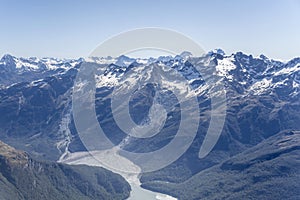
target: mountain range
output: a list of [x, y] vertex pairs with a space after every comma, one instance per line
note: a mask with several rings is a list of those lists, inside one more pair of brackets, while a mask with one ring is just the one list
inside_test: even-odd
[[[181, 199], [225, 199], [243, 198], [249, 193], [249, 199], [270, 199], [274, 194], [274, 199], [297, 199], [299, 184], [296, 179], [299, 175], [299, 154], [300, 106], [300, 57], [286, 62], [270, 59], [263, 55], [256, 57], [239, 52], [227, 56], [221, 49], [207, 53], [202, 57], [192, 57], [188, 52], [175, 56], [163, 56], [156, 58], [130, 58], [126, 56], [82, 59], [28, 58], [19, 58], [9, 55], [3, 56], [0, 62], [0, 140], [16, 148], [27, 152], [34, 159], [56, 162], [73, 152], [86, 151], [77, 132], [72, 111], [72, 98], [74, 81], [82, 63], [87, 61], [105, 68], [104, 73], [95, 76], [96, 84], [95, 104], [98, 121], [110, 140], [116, 145], [126, 142], [123, 148], [133, 152], [148, 152], [156, 150], [169, 143], [175, 136], [180, 118], [180, 107], [174, 95], [167, 89], [158, 92], [161, 97], [161, 103], [169, 112], [164, 129], [157, 136], [145, 139], [129, 137], [118, 128], [110, 108], [110, 96], [118, 83], [131, 71], [135, 72], [128, 80], [134, 85], [134, 80], [140, 77], [147, 77], [149, 73], [147, 66], [162, 65], [175, 70], [181, 74], [195, 91], [199, 105], [201, 118], [195, 139], [185, 153], [173, 163], [157, 171], [142, 174], [140, 179], [144, 188], [166, 193]], [[213, 82], [215, 76], [219, 77], [226, 90], [226, 118], [220, 138], [212, 151], [205, 158], [199, 158], [198, 153], [209, 126], [211, 111], [211, 96], [219, 94], [211, 91], [205, 82]], [[146, 84], [134, 93], [129, 105], [132, 118], [138, 125], [146, 122], [153, 102], [153, 96], [159, 89], [153, 84]], [[200, 67], [206, 74], [205, 80], [196, 68]], [[284, 185], [289, 193], [280, 192], [280, 185]], [[282, 143], [282, 149], [278, 147], [280, 141], [287, 141]]]

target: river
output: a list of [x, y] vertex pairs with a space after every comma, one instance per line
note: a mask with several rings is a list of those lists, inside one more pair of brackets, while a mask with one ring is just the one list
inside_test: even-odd
[[[114, 147], [113, 149], [101, 151], [87, 152], [81, 152], [69, 153], [59, 160], [60, 162], [72, 165], [76, 165], [83, 164], [91, 166], [97, 166], [105, 168], [119, 174], [124, 177], [131, 187], [131, 191], [130, 196], [128, 200], [176, 200], [176, 198], [170, 196], [165, 194], [155, 192], [142, 188], [139, 179], [139, 177], [141, 170], [139, 167], [129, 160], [123, 157], [118, 154], [118, 147]], [[122, 171], [118, 170], [122, 168]]]

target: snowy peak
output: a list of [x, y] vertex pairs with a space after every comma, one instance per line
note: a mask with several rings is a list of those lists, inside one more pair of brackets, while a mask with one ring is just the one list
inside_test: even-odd
[[295, 58], [286, 63], [286, 66], [289, 67], [295, 67], [295, 66], [300, 64], [300, 57], [296, 57], [298, 58]]
[[2, 66], [2, 68], [10, 68], [11, 70], [24, 71], [33, 71], [52, 70], [56, 70], [60, 68], [63, 69], [69, 69], [74, 67], [78, 64], [84, 60], [82, 58], [78, 59], [67, 59], [47, 58], [38, 58], [34, 57], [24, 58], [19, 58], [6, 54], [1, 58], [0, 62], [0, 66]]
[[300, 81], [300, 59], [296, 58], [286, 63], [270, 59], [265, 56], [254, 57], [251, 55], [247, 55], [241, 52], [237, 52], [236, 54], [232, 54], [231, 56], [213, 57], [216, 63], [216, 67], [217, 75], [224, 77], [225, 84], [236, 92], [243, 95], [261, 95], [263, 94], [275, 96], [279, 99], [284, 100], [288, 98], [296, 99], [299, 98], [300, 93], [300, 89], [299, 85]]
[[[203, 57], [192, 59], [205, 60], [215, 64], [208, 66], [214, 71], [216, 75], [222, 78], [226, 84], [234, 88], [240, 93], [251, 94], [270, 93], [272, 90], [280, 88], [280, 93], [285, 94], [281, 91], [288, 91], [295, 96], [299, 95], [300, 73], [300, 58], [296, 58], [286, 63], [270, 59], [263, 55], [256, 57], [239, 52], [231, 55], [225, 55], [224, 51], [220, 49], [215, 49]], [[99, 86], [112, 86], [118, 83], [119, 78], [123, 76], [129, 69], [133, 70], [141, 68], [139, 74], [144, 67], [152, 64], [156, 64], [169, 67], [179, 71], [190, 83], [201, 82], [201, 76], [188, 61], [193, 55], [189, 52], [183, 52], [179, 55], [173, 56], [161, 56], [157, 58], [133, 58], [123, 55], [115, 58], [109, 57], [90, 57], [85, 61], [108, 65], [104, 75], [97, 77]], [[0, 71], [4, 74], [0, 78], [0, 85], [9, 85], [12, 81], [16, 82], [31, 81], [41, 79], [46, 76], [68, 71], [69, 69], [76, 68], [84, 59], [74, 59], [38, 58], [34, 57], [26, 58], [19, 58], [6, 54], [0, 59]], [[33, 72], [25, 79], [22, 73]], [[203, 63], [203, 67], [208, 67], [202, 61], [198, 63]]]
[[124, 55], [122, 55], [118, 57], [115, 63], [117, 65], [123, 67], [129, 66], [131, 64], [136, 61], [134, 58], [130, 58]]
[[5, 54], [1, 59], [0, 61], [0, 65], [5, 65], [13, 67], [17, 66], [16, 65], [15, 61], [16, 59], [15, 57], [9, 54]]
[[5, 54], [1, 59], [0, 61], [1, 63], [6, 62], [13, 62], [15, 58], [14, 56], [13, 58], [13, 56], [9, 54]]
[[184, 59], [186, 59], [193, 56], [191, 52], [185, 51], [183, 52], [182, 52], [179, 56]]
[[226, 55], [224, 51], [221, 49], [215, 49], [213, 50], [208, 52], [208, 55], [218, 54], [223, 56]]
[[269, 58], [264, 55], [262, 53], [259, 57], [259, 58], [265, 60], [269, 60], [267, 59]]

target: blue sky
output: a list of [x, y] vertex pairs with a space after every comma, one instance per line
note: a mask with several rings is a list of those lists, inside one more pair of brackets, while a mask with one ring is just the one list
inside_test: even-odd
[[239, 51], [254, 55], [264, 54], [268, 57], [285, 60], [300, 56], [300, 0], [239, 0], [175, 1], [164, 0], [158, 1], [146, 1], [140, 0], [122, 1], [64, 0], [35, 1], [31, 0], [24, 1], [8, 0], [0, 0], [0, 54], [10, 53], [17, 56], [58, 57], [74, 58], [87, 56], [95, 47], [108, 38], [121, 32], [135, 28], [150, 27], [160, 27], [178, 31], [192, 38], [206, 50], [221, 48], [228, 54]]

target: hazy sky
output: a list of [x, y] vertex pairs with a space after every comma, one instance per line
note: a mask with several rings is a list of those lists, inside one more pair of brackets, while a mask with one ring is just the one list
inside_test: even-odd
[[129, 1], [122, 0], [118, 1], [68, 0], [59, 0], [39, 1], [29, 0], [25, 1], [7, 0], [0, 0], [0, 54], [10, 53], [17, 56], [58, 57], [74, 58], [87, 56], [94, 48], [106, 39], [121, 32], [135, 28], [150, 27], [157, 27], [166, 28], [178, 31], [192, 38], [206, 50], [221, 48], [228, 54], [239, 51], [254, 55], [264, 54], [269, 57], [285, 60], [300, 56], [300, 0], [239, 0], [175, 1], [162, 0], [158, 1], [133, 0]]

